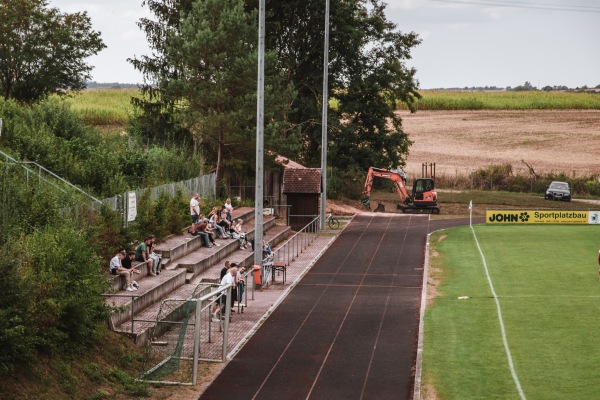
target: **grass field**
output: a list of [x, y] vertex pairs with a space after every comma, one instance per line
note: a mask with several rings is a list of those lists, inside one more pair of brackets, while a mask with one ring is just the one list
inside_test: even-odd
[[[600, 284], [597, 271], [597, 258], [600, 233], [600, 226], [494, 226], [476, 225], [475, 231], [483, 252], [494, 288], [499, 300], [509, 348], [513, 359], [515, 372], [527, 399], [598, 399], [598, 383], [600, 376], [600, 357], [595, 338], [600, 329]], [[480, 255], [469, 227], [461, 227], [432, 234], [428, 292], [437, 294], [426, 309], [423, 364], [423, 384], [426, 389], [426, 398], [451, 399], [516, 399], [520, 398], [510, 371], [503, 343], [497, 310]], [[467, 300], [458, 300], [462, 296], [469, 296]], [[430, 282], [438, 282], [433, 288]]]

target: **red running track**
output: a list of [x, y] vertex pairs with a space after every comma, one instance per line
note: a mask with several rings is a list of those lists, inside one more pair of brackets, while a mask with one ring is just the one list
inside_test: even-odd
[[349, 225], [202, 395], [199, 399], [396, 399], [412, 399], [426, 236], [429, 232], [447, 227], [468, 224], [468, 220], [461, 219], [430, 221], [428, 216], [414, 216], [393, 214], [358, 215]]

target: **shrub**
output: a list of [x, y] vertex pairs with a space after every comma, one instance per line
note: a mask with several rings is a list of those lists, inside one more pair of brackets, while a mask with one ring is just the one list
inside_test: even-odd
[[75, 228], [76, 222], [55, 223], [28, 235], [13, 236], [3, 245], [2, 252], [12, 256], [0, 258], [0, 294], [2, 306], [0, 310], [0, 370], [7, 373], [15, 363], [31, 362], [38, 351], [60, 354], [75, 354], [98, 338], [108, 313], [103, 300], [99, 295], [106, 289], [106, 280], [100, 272], [100, 260], [94, 254], [86, 240], [84, 232]]

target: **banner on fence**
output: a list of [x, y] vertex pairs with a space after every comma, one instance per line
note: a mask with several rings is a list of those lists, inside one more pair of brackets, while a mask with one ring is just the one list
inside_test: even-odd
[[130, 191], [132, 192], [127, 192], [127, 221], [130, 222], [134, 221], [137, 215], [136, 191]]
[[567, 211], [545, 210], [486, 210], [486, 223], [489, 224], [600, 224], [600, 211]]

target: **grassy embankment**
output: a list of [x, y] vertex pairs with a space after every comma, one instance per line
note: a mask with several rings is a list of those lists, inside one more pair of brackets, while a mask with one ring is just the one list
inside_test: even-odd
[[[597, 316], [600, 311], [596, 256], [600, 233], [597, 226], [495, 226], [477, 225], [475, 229], [500, 306], [515, 373], [527, 398], [538, 399], [588, 399], [597, 396], [597, 367], [600, 357], [593, 339], [600, 326]], [[429, 282], [437, 282], [437, 296], [427, 308], [425, 319], [423, 378], [426, 391], [435, 390], [438, 399], [518, 399], [519, 395], [512, 377], [503, 343], [498, 313], [483, 263], [472, 233], [467, 226], [435, 233], [432, 237]]]

